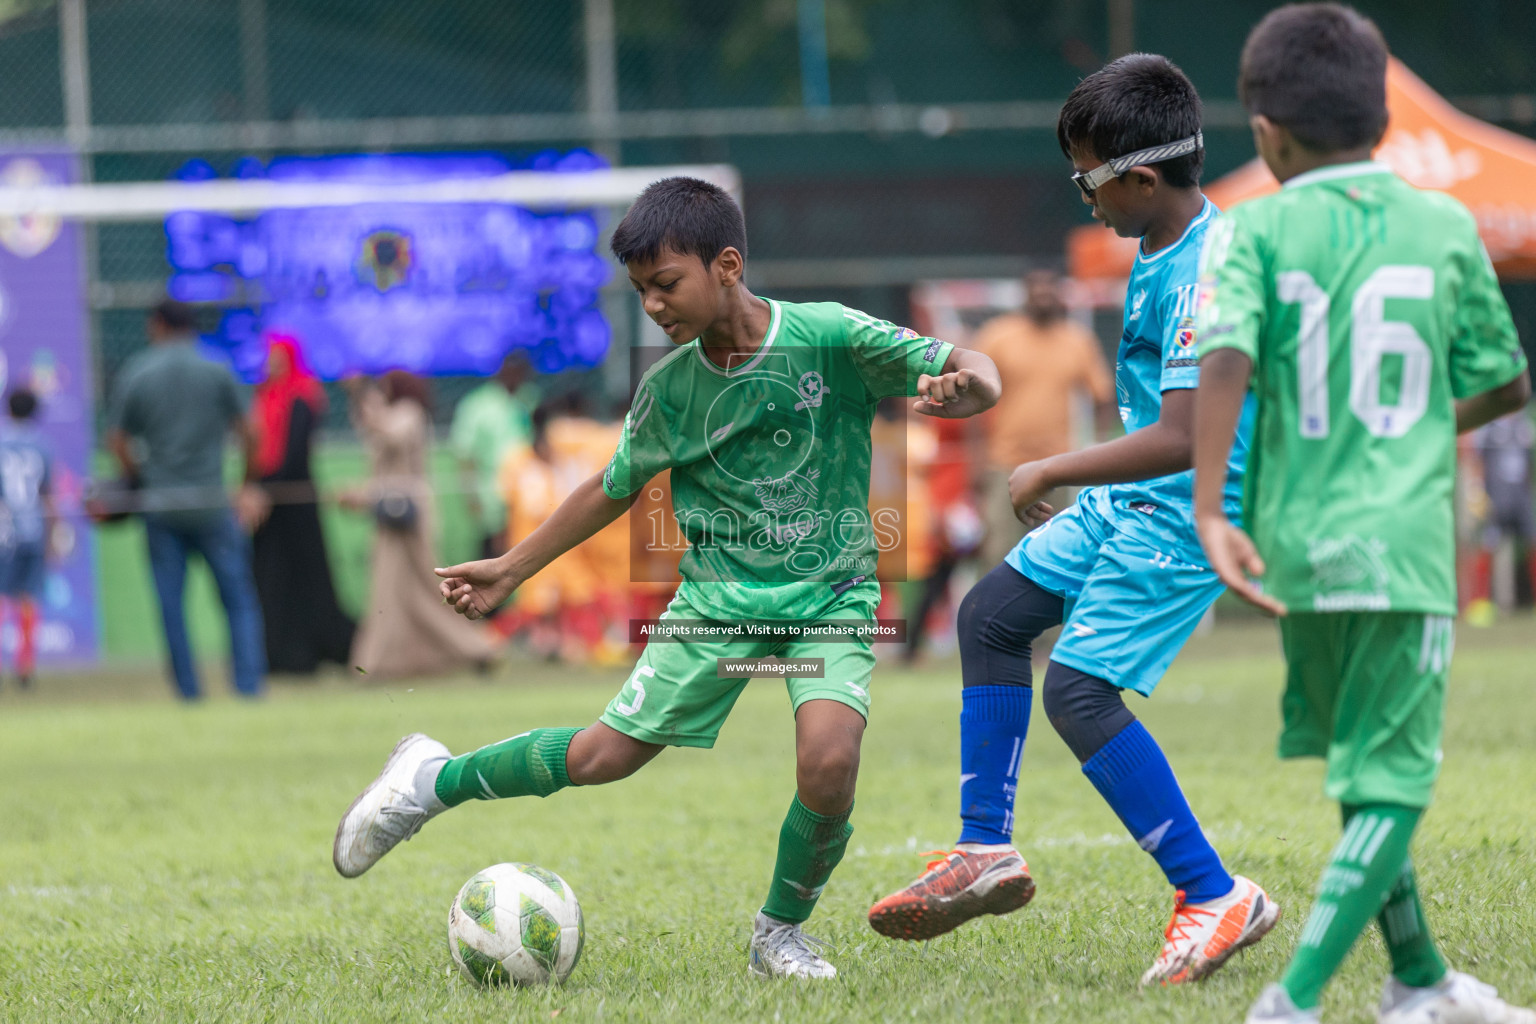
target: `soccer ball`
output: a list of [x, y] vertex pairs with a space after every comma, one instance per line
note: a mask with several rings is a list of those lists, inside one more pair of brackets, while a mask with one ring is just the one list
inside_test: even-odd
[[512, 984], [527, 985], [564, 982], [578, 962], [585, 941], [581, 908], [571, 888], [556, 873], [525, 863], [501, 863], [480, 871], [463, 886], [451, 905], [448, 926], [448, 942], [454, 965], [474, 984], [481, 987]]

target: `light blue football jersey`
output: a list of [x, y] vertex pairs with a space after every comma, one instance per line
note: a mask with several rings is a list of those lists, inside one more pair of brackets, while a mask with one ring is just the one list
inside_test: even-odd
[[30, 544], [41, 542], [44, 538], [45, 527], [43, 497], [50, 485], [50, 458], [39, 431], [29, 424], [8, 422], [0, 426], [0, 518], [4, 519], [3, 542]]
[[[1208, 199], [1203, 208], [1177, 241], [1147, 256], [1139, 250], [1128, 285], [1116, 371], [1116, 391], [1120, 415], [1128, 434], [1159, 420], [1163, 392], [1197, 387], [1199, 354], [1195, 320], [1200, 287], [1199, 266], [1206, 230], [1221, 213]], [[1108, 485], [1116, 507], [1150, 504], [1179, 511], [1192, 522], [1193, 470], [1135, 483]], [[1228, 514], [1239, 521], [1242, 504], [1242, 483], [1255, 409], [1251, 395], [1245, 405], [1230, 463], [1225, 493]]]
[[[1066, 598], [1068, 614], [1051, 660], [1149, 696], [1223, 587], [1205, 559], [1193, 523], [1193, 472], [1188, 471], [1151, 480], [1091, 488], [1081, 493], [1076, 503], [1025, 537], [1008, 555], [1006, 563], [1048, 591]], [[1158, 421], [1164, 391], [1195, 388], [1198, 383], [1198, 352], [1195, 317], [1199, 289], [1198, 270], [1206, 230], [1220, 213], [1208, 200], [1178, 241], [1148, 256], [1138, 254], [1128, 288], [1116, 372], [1117, 403], [1128, 434]], [[1245, 407], [1225, 489], [1227, 513], [1235, 518], [1241, 509], [1242, 480], [1253, 417], [1251, 397]]]

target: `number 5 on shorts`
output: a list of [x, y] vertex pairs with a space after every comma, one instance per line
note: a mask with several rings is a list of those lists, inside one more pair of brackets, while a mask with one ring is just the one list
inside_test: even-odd
[[618, 713], [626, 717], [632, 716], [642, 708], [645, 699], [646, 693], [642, 677], [654, 677], [656, 673], [653, 667], [645, 665], [638, 666], [626, 684], [625, 689], [633, 691], [633, 697], [630, 702], [615, 701], [614, 708]]

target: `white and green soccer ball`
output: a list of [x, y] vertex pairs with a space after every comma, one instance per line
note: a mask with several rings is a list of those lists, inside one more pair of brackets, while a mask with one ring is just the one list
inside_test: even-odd
[[581, 908], [571, 888], [556, 873], [525, 863], [501, 863], [480, 871], [463, 886], [452, 903], [448, 925], [448, 941], [453, 961], [463, 975], [478, 986], [531, 985], [564, 982], [578, 963], [585, 939]]

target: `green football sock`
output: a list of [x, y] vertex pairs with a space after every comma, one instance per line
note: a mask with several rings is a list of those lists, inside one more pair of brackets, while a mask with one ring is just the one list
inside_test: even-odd
[[1406, 860], [1377, 920], [1391, 959], [1393, 975], [1404, 984], [1414, 987], [1430, 987], [1441, 981], [1447, 973], [1447, 968], [1432, 939], [1417, 890], [1411, 860]]
[[1400, 879], [1413, 832], [1423, 809], [1387, 804], [1369, 804], [1355, 808], [1321, 878], [1317, 895], [1299, 940], [1298, 947], [1281, 983], [1299, 1010], [1317, 1007], [1322, 989], [1332, 977], [1365, 927], [1378, 915]]
[[844, 855], [853, 827], [849, 823], [852, 807], [839, 815], [824, 815], [811, 811], [802, 804], [797, 794], [792, 803], [781, 828], [774, 877], [762, 913], [777, 920], [798, 924], [810, 916], [831, 874]]
[[545, 797], [571, 784], [566, 769], [566, 754], [572, 739], [580, 730], [576, 728], [544, 728], [530, 731], [451, 759], [444, 764], [435, 783], [436, 796], [447, 806], [455, 806], [472, 798], [485, 800], [532, 795]]

